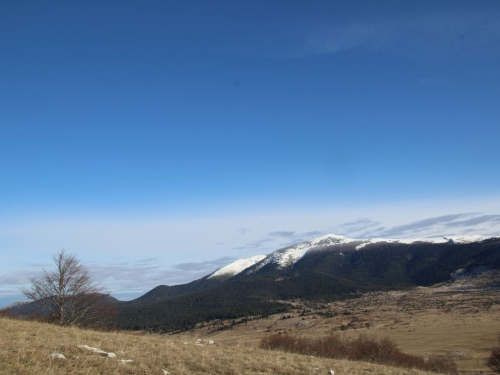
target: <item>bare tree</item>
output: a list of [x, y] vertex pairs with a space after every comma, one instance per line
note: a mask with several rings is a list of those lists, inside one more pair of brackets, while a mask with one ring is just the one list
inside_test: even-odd
[[64, 249], [53, 256], [53, 260], [56, 268], [52, 271], [43, 270], [42, 278], [31, 278], [30, 286], [22, 290], [23, 294], [28, 298], [38, 303], [42, 310], [42, 314], [52, 321], [62, 325], [81, 325], [98, 324], [109, 317], [110, 306], [109, 295], [103, 293], [103, 288], [93, 282], [86, 267], [73, 255], [67, 254]]

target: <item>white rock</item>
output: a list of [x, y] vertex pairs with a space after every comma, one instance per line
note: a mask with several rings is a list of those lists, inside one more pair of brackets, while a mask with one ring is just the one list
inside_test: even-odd
[[119, 362], [122, 364], [124, 364], [133, 362], [133, 360], [127, 359], [121, 359]]
[[107, 352], [100, 349], [99, 348], [91, 347], [87, 345], [78, 345], [77, 348], [88, 350], [100, 355], [109, 357], [110, 358], [116, 358], [116, 354], [111, 352]]
[[208, 340], [208, 344], [213, 345], [214, 343], [214, 341], [212, 340]]
[[170, 372], [164, 369], [162, 369], [163, 375], [167, 375], [172, 374]]
[[57, 353], [53, 353], [52, 355], [51, 353], [51, 358], [54, 359], [66, 359], [66, 358], [63, 354]]
[[328, 374], [331, 375], [335, 375], [335, 371], [330, 369]]

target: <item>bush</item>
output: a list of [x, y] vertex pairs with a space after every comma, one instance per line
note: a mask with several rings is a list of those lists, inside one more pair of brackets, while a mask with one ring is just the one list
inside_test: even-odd
[[359, 361], [363, 361], [398, 367], [419, 369], [421, 370], [449, 374], [458, 374], [456, 366], [452, 359], [445, 357], [433, 356], [427, 359], [419, 356], [404, 353], [399, 349], [395, 343], [387, 338], [379, 340], [361, 334], [356, 340], [344, 339], [337, 335], [331, 335], [327, 337], [312, 340], [284, 334], [277, 334], [265, 337], [261, 341], [261, 348], [271, 350], [277, 350], [321, 357]]
[[497, 373], [500, 373], [500, 334], [498, 337], [499, 345], [499, 347], [493, 348], [490, 356], [488, 359], [488, 367]]

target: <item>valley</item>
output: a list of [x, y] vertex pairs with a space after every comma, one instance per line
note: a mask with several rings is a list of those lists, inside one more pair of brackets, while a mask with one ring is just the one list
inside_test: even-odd
[[486, 365], [486, 359], [490, 354], [491, 348], [497, 344], [497, 335], [500, 331], [500, 290], [496, 289], [485, 290], [485, 285], [496, 285], [500, 280], [500, 272], [492, 271], [477, 276], [439, 284], [431, 287], [420, 287], [409, 290], [367, 293], [359, 298], [328, 303], [292, 302], [293, 307], [288, 314], [276, 314], [264, 319], [257, 319], [233, 325], [231, 321], [213, 321], [180, 336], [187, 338], [200, 337], [209, 338], [228, 346], [240, 345], [257, 348], [263, 336], [279, 333], [295, 335], [308, 338], [322, 337], [333, 333], [353, 338], [362, 333], [380, 338], [387, 337], [396, 342], [404, 352], [425, 356], [436, 354], [452, 356], [461, 373], [475, 374], [481, 372], [487, 373], [491, 371]]

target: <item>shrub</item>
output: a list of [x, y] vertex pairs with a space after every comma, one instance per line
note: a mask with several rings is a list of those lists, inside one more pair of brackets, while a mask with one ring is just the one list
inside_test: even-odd
[[276, 334], [262, 339], [260, 344], [263, 349], [273, 350], [277, 348], [282, 351], [286, 352], [295, 353], [302, 353], [307, 344], [307, 340], [293, 336], [288, 335], [284, 334]]
[[488, 367], [497, 373], [500, 373], [500, 335], [498, 336], [499, 346], [497, 347], [492, 349], [491, 355], [488, 359]]
[[337, 335], [331, 335], [327, 337], [315, 339], [309, 339], [283, 334], [277, 334], [265, 337], [261, 341], [261, 348], [271, 350], [277, 350], [314, 356], [357, 361], [364, 361], [398, 367], [420, 369], [425, 371], [429, 371], [448, 374], [458, 374], [456, 366], [452, 359], [445, 357], [433, 356], [427, 359], [419, 356], [403, 353], [394, 342], [386, 338], [379, 340], [361, 334], [356, 340], [344, 339]]

